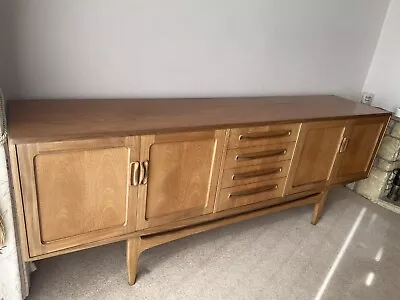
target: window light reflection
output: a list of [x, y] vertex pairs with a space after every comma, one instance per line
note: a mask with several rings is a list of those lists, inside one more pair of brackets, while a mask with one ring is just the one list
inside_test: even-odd
[[381, 259], [383, 255], [383, 247], [380, 247], [375, 257], [375, 261], [379, 262]]
[[343, 244], [330, 269], [324, 280], [324, 281], [319, 290], [315, 298], [315, 300], [320, 300], [326, 289], [337, 267], [343, 256], [349, 245], [365, 214], [367, 209], [364, 207], [360, 212], [354, 223]]
[[367, 277], [365, 283], [366, 286], [371, 286], [371, 284], [372, 284], [375, 277], [375, 273], [371, 272], [367, 275]]

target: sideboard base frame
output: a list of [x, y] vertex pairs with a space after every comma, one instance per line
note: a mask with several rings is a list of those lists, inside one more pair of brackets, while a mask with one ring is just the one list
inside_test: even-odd
[[256, 217], [259, 217], [268, 214], [306, 205], [314, 204], [314, 209], [311, 223], [316, 226], [322, 214], [328, 191], [323, 191], [323, 192], [299, 199], [294, 201], [249, 212], [201, 224], [189, 226], [185, 228], [163, 232], [163, 233], [132, 237], [127, 240], [127, 248], [126, 252], [127, 258], [128, 280], [130, 285], [134, 285], [137, 277], [137, 270], [139, 258], [142, 252], [153, 247], [192, 235], [217, 228], [223, 226], [231, 224]]

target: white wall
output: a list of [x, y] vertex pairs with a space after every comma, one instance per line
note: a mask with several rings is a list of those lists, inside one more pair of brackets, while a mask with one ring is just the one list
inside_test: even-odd
[[15, 38], [13, 26], [14, 24], [14, 20], [13, 16], [14, 10], [14, 6], [12, 5], [12, 1], [6, 0], [0, 0], [0, 88], [2, 88], [6, 95], [10, 95], [16, 92], [16, 88], [13, 84], [17, 82], [15, 77], [16, 71], [15, 67], [16, 65], [15, 61], [16, 57], [13, 52], [15, 48], [14, 38]]
[[364, 87], [364, 91], [373, 92], [375, 95], [373, 105], [382, 107], [392, 111], [395, 107], [400, 107], [400, 0], [392, 0], [388, 10], [387, 16], [383, 26], [382, 31]]
[[216, 96], [229, 95], [312, 94], [317, 93], [336, 94], [355, 98], [359, 97], [380, 31], [389, 0], [200, 0], [40, 0], [14, 0], [8, 2], [16, 11], [13, 30], [16, 78], [15, 86], [6, 93], [12, 98], [63, 97]]

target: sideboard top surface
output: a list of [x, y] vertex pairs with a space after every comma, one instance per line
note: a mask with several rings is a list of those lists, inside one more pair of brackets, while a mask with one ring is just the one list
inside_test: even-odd
[[185, 99], [104, 99], [98, 100], [90, 99], [56, 100], [16, 100], [8, 102], [9, 139], [13, 144], [43, 142], [100, 137], [114, 137], [196, 130], [260, 125], [268, 123], [285, 122], [292, 122], [336, 118], [345, 118], [351, 116], [378, 115], [389, 114], [386, 111], [334, 96], [280, 96], [276, 97], [205, 98]]

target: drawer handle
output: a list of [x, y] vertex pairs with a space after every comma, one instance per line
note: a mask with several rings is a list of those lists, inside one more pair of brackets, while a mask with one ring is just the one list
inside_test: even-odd
[[262, 132], [250, 133], [246, 135], [241, 135], [239, 136], [239, 140], [247, 139], [252, 140], [263, 139], [274, 138], [279, 137], [290, 136], [292, 132], [291, 130], [280, 130], [280, 131]]
[[256, 171], [243, 173], [235, 174], [232, 176], [232, 180], [238, 180], [250, 178], [263, 176], [266, 175], [278, 173], [282, 172], [282, 168], [281, 167], [279, 168], [271, 168], [269, 169]]
[[253, 195], [258, 194], [269, 191], [276, 190], [278, 187], [277, 183], [273, 185], [270, 185], [252, 189], [242, 191], [231, 193], [229, 194], [229, 198], [236, 198], [240, 197]]
[[268, 157], [275, 156], [283, 155], [287, 153], [287, 149], [280, 149], [278, 150], [270, 150], [262, 152], [252, 153], [241, 155], [236, 155], [235, 159], [238, 160], [251, 160], [264, 158]]

